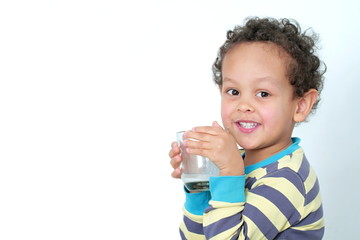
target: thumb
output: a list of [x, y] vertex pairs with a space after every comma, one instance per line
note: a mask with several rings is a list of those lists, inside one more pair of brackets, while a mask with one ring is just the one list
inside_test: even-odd
[[223, 129], [218, 123], [217, 121], [214, 121], [212, 125], [213, 127]]

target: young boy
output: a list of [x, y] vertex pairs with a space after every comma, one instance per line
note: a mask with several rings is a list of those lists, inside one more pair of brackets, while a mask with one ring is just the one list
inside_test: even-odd
[[[186, 152], [207, 157], [220, 168], [220, 176], [210, 178], [210, 192], [185, 192], [184, 218], [180, 228], [181, 239], [294, 239], [298, 240], [322, 239], [324, 231], [322, 204], [317, 178], [299, 145], [300, 139], [291, 137], [295, 125], [305, 120], [310, 113], [316, 108], [322, 87], [324, 71], [320, 69], [321, 61], [314, 55], [315, 37], [301, 33], [298, 23], [285, 20], [251, 18], [245, 25], [227, 33], [227, 39], [218, 52], [218, 56], [213, 66], [214, 79], [220, 90], [221, 98], [221, 113], [224, 129], [215, 121], [212, 126], [196, 127], [185, 133], [185, 137], [199, 141], [185, 140]], [[173, 170], [172, 177], [179, 178], [181, 174], [181, 163], [180, 150], [177, 144], [173, 143], [169, 154]], [[242, 147], [245, 151], [239, 151], [237, 145]]]

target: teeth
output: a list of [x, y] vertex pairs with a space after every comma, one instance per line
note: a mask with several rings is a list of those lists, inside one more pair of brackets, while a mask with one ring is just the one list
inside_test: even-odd
[[253, 123], [252, 121], [252, 123], [248, 122], [239, 122], [240, 126], [247, 129], [253, 128], [257, 126], [257, 123]]

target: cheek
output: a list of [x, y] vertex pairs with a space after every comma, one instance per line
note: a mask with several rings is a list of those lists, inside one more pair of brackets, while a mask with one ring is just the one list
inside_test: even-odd
[[233, 112], [233, 108], [231, 104], [227, 103], [224, 101], [222, 101], [221, 104], [221, 116], [224, 124], [226, 120], [227, 121], [230, 120], [231, 116]]
[[261, 118], [264, 123], [271, 128], [277, 128], [281, 126], [284, 126], [287, 121], [291, 122], [291, 109], [287, 108], [286, 105], [282, 104], [276, 104], [278, 105], [273, 105], [262, 108], [260, 111]]
[[270, 108], [263, 108], [260, 112], [261, 118], [264, 124], [267, 126], [273, 127], [277, 125], [281, 122], [282, 117], [283, 113], [282, 115], [281, 111], [276, 111], [276, 109]]

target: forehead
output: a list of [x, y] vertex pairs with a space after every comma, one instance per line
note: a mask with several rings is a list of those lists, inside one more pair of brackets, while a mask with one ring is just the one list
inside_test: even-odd
[[229, 55], [238, 54], [245, 54], [250, 52], [252, 54], [250, 55], [256, 54], [265, 55], [281, 59], [285, 62], [288, 62], [293, 60], [291, 56], [285, 51], [285, 49], [278, 45], [272, 42], [255, 41], [253, 42], [241, 42], [236, 44], [230, 48], [227, 52], [224, 57], [224, 61]]
[[243, 42], [232, 47], [226, 54], [223, 61], [222, 67], [223, 81], [226, 77], [231, 78], [246, 77], [265, 77], [268, 75], [276, 77], [283, 76], [288, 76], [288, 67], [291, 61], [291, 58], [284, 49], [274, 43], [262, 42]]

